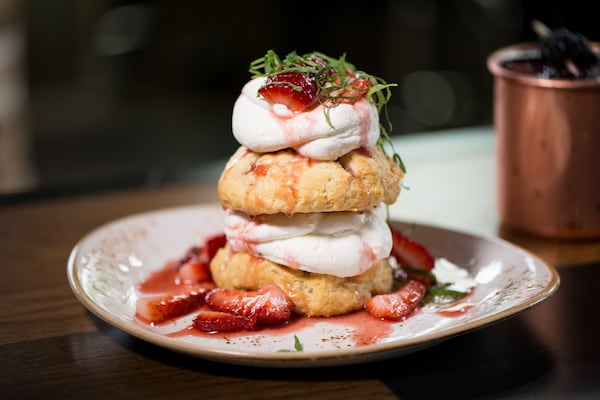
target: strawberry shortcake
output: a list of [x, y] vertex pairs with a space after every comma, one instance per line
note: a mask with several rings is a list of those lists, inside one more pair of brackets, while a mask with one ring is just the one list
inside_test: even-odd
[[386, 205], [396, 202], [404, 172], [398, 155], [391, 157], [383, 150], [383, 140], [388, 136], [380, 129], [379, 112], [389, 98], [390, 85], [375, 77], [358, 70], [343, 57], [336, 59], [317, 52], [303, 55], [292, 53], [281, 59], [272, 50], [251, 65], [252, 80], [245, 85], [234, 106], [232, 121], [233, 133], [241, 146], [228, 162], [219, 181], [219, 197], [226, 211], [225, 224], [226, 246], [217, 252], [210, 265], [212, 277], [218, 287], [228, 290], [256, 291], [273, 284], [277, 285], [293, 303], [294, 312], [311, 316], [333, 316], [364, 308], [374, 295], [392, 292], [393, 271], [388, 261], [394, 240], [387, 221]]
[[[444, 259], [435, 259], [424, 246], [393, 227], [387, 219], [387, 205], [394, 203], [399, 195], [404, 168], [379, 120], [380, 111], [389, 99], [391, 86], [380, 79], [359, 71], [343, 57], [336, 59], [316, 52], [300, 56], [292, 52], [282, 60], [272, 50], [250, 65], [253, 79], [245, 85], [233, 109], [233, 133], [241, 145], [227, 163], [219, 181], [218, 192], [225, 213], [224, 230], [193, 246], [179, 259], [153, 274], [139, 286], [144, 296], [137, 299], [136, 310], [139, 319], [157, 325], [196, 311], [191, 328], [204, 334], [249, 331], [288, 324], [293, 318], [334, 316], [362, 310], [378, 319], [400, 321], [414, 313], [424, 302], [437, 301], [445, 305], [469, 294], [476, 284], [466, 271]], [[172, 288], [170, 293], [148, 293], [157, 282]]]

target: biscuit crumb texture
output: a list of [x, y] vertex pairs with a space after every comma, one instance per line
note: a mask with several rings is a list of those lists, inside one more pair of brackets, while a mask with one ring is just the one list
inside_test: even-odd
[[368, 150], [355, 150], [341, 157], [336, 161], [317, 161], [302, 156], [290, 149], [269, 153], [258, 153], [241, 146], [229, 160], [219, 180], [218, 191], [223, 207], [244, 212], [251, 215], [283, 213], [290, 215], [296, 213], [350, 211], [362, 211], [376, 206], [381, 203], [394, 204], [400, 192], [400, 184], [403, 174], [399, 167], [377, 145]]
[[387, 293], [391, 292], [393, 281], [392, 268], [386, 259], [375, 262], [371, 268], [362, 274], [354, 277], [344, 278], [328, 275], [311, 273], [292, 269], [246, 253], [234, 251], [227, 245], [217, 252], [210, 265], [213, 278], [218, 287], [227, 289], [246, 290], [252, 291], [257, 290], [271, 283], [277, 284], [288, 296], [294, 303], [296, 313], [311, 316], [332, 316], [339, 315], [362, 309], [367, 301], [374, 295]]

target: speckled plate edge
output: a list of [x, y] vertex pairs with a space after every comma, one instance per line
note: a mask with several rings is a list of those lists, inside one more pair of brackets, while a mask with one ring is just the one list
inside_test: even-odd
[[[327, 350], [315, 352], [270, 352], [260, 353], [235, 350], [214, 349], [178, 341], [164, 335], [150, 331], [131, 321], [125, 321], [106, 308], [94, 294], [90, 294], [82, 280], [81, 249], [86, 243], [106, 229], [142, 219], [165, 219], [176, 213], [185, 213], [198, 214], [199, 218], [209, 213], [220, 219], [221, 207], [215, 203], [207, 205], [172, 208], [134, 215], [116, 220], [99, 227], [82, 238], [73, 249], [67, 262], [67, 277], [73, 292], [80, 303], [92, 313], [105, 322], [137, 338], [181, 353], [214, 361], [242, 365], [268, 367], [317, 367], [352, 364], [383, 359], [410, 353], [435, 344], [439, 342], [504, 320], [532, 307], [545, 300], [558, 289], [560, 281], [559, 275], [554, 268], [527, 251], [499, 238], [487, 238], [428, 225], [414, 225], [396, 221], [391, 222], [396, 228], [405, 229], [412, 226], [414, 238], [422, 242], [428, 247], [447, 253], [463, 252], [458, 262], [463, 264], [487, 255], [486, 251], [479, 253], [481, 246], [495, 248], [502, 254], [493, 254], [493, 258], [502, 259], [502, 255], [521, 258], [543, 275], [543, 280], [524, 297], [511, 307], [492, 312], [487, 316], [415, 337], [389, 342], [343, 349]], [[189, 247], [190, 243], [186, 241], [180, 244], [181, 250]], [[153, 232], [142, 232], [141, 239], [148, 234]], [[204, 222], [204, 226], [210, 228], [210, 223]], [[181, 253], [173, 253], [174, 258]]]

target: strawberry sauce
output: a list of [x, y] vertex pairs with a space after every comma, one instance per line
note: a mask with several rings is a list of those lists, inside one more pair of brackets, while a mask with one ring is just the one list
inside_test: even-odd
[[370, 130], [371, 125], [371, 121], [370, 110], [368, 101], [364, 100], [365, 101], [359, 101], [353, 104], [354, 110], [358, 117], [360, 126], [360, 147], [368, 147], [368, 134]]
[[290, 147], [293, 147], [303, 143], [307, 140], [306, 132], [312, 132], [323, 112], [321, 108], [315, 108], [315, 109], [295, 115], [294, 118], [278, 118], [275, 120], [279, 123], [284, 134], [286, 144]]
[[444, 317], [459, 317], [467, 313], [471, 309], [472, 309], [475, 303], [465, 302], [460, 302], [451, 306], [437, 311], [437, 314]]
[[161, 269], [153, 273], [145, 280], [141, 282], [138, 288], [139, 292], [146, 294], [157, 294], [181, 291], [181, 286], [176, 284], [177, 275], [178, 271], [176, 267], [179, 262], [177, 261], [170, 261]]
[[202, 331], [191, 326], [175, 332], [166, 335], [174, 338], [190, 336], [220, 338], [226, 339], [245, 336], [253, 334], [258, 334], [272, 336], [283, 336], [289, 334], [294, 334], [322, 323], [333, 324], [350, 328], [354, 331], [350, 336], [357, 346], [361, 346], [378, 343], [381, 340], [389, 337], [392, 332], [392, 322], [375, 318], [364, 311], [357, 311], [345, 315], [330, 317], [311, 317], [295, 315], [285, 324], [270, 326], [263, 326], [257, 329], [251, 331], [245, 330], [237, 332], [210, 333]]
[[257, 165], [256, 164], [252, 166], [252, 173], [257, 176], [262, 177], [263, 177], [267, 175], [269, 171], [269, 167], [267, 165], [263, 164]]
[[[362, 310], [340, 316], [328, 317], [310, 317], [298, 315], [293, 315], [287, 323], [279, 325], [264, 325], [250, 331], [246, 330], [236, 332], [210, 333], [199, 330], [190, 325], [178, 331], [166, 335], [170, 337], [182, 337], [189, 336], [230, 338], [250, 335], [255, 333], [266, 334], [272, 336], [281, 336], [313, 327], [321, 323], [333, 324], [350, 328], [353, 332], [350, 336], [357, 346], [374, 344], [387, 337], [392, 333], [392, 326], [390, 321], [378, 319]], [[185, 285], [178, 282], [178, 260], [166, 262], [164, 267], [154, 272], [138, 285], [138, 292], [145, 295], [166, 294], [172, 294], [181, 293], [201, 286], [206, 287], [214, 287], [214, 282], [208, 282], [192, 285]], [[139, 315], [135, 315], [137, 322], [143, 325], [152, 325], [149, 321]], [[174, 320], [169, 320], [153, 326], [170, 325]], [[198, 309], [194, 313], [210, 309], [205, 304]]]
[[142, 281], [138, 287], [138, 292], [146, 295], [157, 294], [174, 294], [186, 292], [201, 288], [211, 288], [215, 286], [212, 281], [208, 282], [189, 284], [180, 283], [178, 276], [178, 267], [179, 261], [170, 261], [162, 268], [152, 273], [146, 280]]
[[[400, 322], [411, 316], [407, 315], [399, 321], [393, 320], [380, 319], [363, 310], [342, 315], [330, 317], [310, 317], [293, 314], [289, 320], [282, 324], [271, 325], [259, 323], [249, 330], [243, 330], [235, 332], [206, 332], [196, 328], [191, 322], [177, 331], [165, 334], [165, 335], [173, 338], [190, 336], [220, 338], [225, 339], [246, 336], [256, 334], [274, 336], [280, 336], [297, 333], [306, 329], [313, 328], [322, 323], [327, 323], [329, 327], [334, 324], [344, 329], [343, 338], [351, 339], [355, 346], [361, 346], [375, 344], [389, 337], [393, 330], [393, 323]], [[215, 287], [213, 280], [191, 284], [183, 284], [178, 276], [179, 267], [183, 264], [181, 259], [167, 262], [164, 267], [154, 272], [138, 285], [137, 290], [141, 298], [154, 295], [172, 295], [191, 292], [200, 288], [211, 289]], [[461, 317], [475, 305], [465, 300], [437, 311], [438, 315], [445, 317]], [[136, 322], [144, 326], [168, 326], [184, 316], [161, 321], [160, 323], [152, 323], [141, 315], [136, 313]], [[202, 304], [186, 316], [186, 321], [202, 312], [211, 310], [207, 304]], [[331, 337], [321, 339], [325, 342], [329, 340], [335, 341], [340, 339], [340, 335], [332, 333]], [[410, 314], [420, 312], [418, 308]]]

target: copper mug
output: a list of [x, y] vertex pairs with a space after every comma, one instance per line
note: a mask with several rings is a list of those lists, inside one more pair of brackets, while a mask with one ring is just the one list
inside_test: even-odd
[[[600, 79], [575, 80], [542, 78], [511, 70], [502, 66], [503, 61], [539, 56], [539, 45], [532, 43], [525, 43], [502, 48], [492, 53], [487, 60], [488, 69], [494, 77], [494, 123], [497, 147], [497, 203], [500, 220], [504, 228], [512, 229], [540, 236], [565, 239], [600, 238]], [[592, 48], [596, 51], [600, 50], [598, 43], [593, 43]]]

